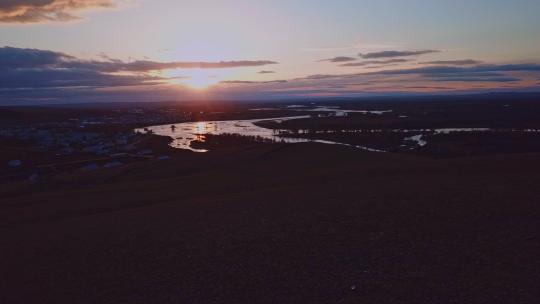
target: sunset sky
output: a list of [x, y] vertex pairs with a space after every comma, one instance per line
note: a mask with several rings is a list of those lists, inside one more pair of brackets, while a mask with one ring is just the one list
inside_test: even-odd
[[498, 91], [540, 91], [540, 0], [407, 0], [267, 0], [8, 0], [0, 2], [0, 104], [74, 102], [213, 99], [272, 99], [310, 97], [363, 96], [414, 93], [452, 93]]

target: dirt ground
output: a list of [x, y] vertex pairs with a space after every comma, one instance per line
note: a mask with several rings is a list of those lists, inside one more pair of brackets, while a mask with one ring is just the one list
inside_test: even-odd
[[540, 278], [540, 206], [540, 154], [524, 153], [436, 159], [412, 155], [364, 152], [345, 147], [314, 144], [279, 145], [246, 143], [237, 148], [232, 147], [207, 154], [179, 153], [169, 160], [138, 162], [117, 168], [87, 173], [67, 173], [33, 184], [28, 182], [4, 184], [0, 189], [0, 270], [0, 303], [536, 303], [540, 298], [537, 282]]

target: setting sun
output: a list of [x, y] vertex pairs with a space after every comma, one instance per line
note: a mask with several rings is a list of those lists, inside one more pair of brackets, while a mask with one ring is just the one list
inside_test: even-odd
[[190, 72], [190, 75], [186, 76], [186, 78], [181, 80], [180, 82], [194, 89], [201, 90], [205, 89], [212, 85], [217, 84], [220, 80], [217, 75], [211, 73], [211, 71], [201, 70], [195, 70]]

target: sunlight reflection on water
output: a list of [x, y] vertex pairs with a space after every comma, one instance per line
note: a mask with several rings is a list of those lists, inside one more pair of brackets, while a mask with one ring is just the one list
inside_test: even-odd
[[[303, 118], [307, 118], [310, 116], [297, 116], [293, 117], [287, 117], [271, 119], [239, 120], [190, 122], [175, 124], [173, 128], [172, 125], [163, 125], [147, 127], [147, 129], [152, 131], [155, 135], [168, 136], [173, 138], [172, 147], [190, 150], [196, 152], [206, 152], [209, 150], [203, 149], [197, 149], [190, 146], [193, 141], [204, 141], [203, 135], [214, 135], [233, 134], [254, 137], [261, 139], [287, 143], [313, 142], [313, 140], [299, 138], [283, 137], [279, 136], [276, 130], [256, 126], [254, 123], [262, 121], [282, 121]], [[143, 129], [136, 129], [137, 132], [144, 132]]]
[[[204, 141], [204, 135], [217, 135], [232, 134], [246, 136], [274, 142], [291, 143], [300, 143], [313, 142], [327, 144], [347, 146], [373, 152], [386, 152], [368, 147], [360, 146], [325, 140], [290, 137], [280, 133], [280, 130], [270, 129], [257, 126], [255, 123], [263, 121], [273, 121], [279, 123], [285, 122], [283, 121], [312, 117], [309, 115], [298, 116], [245, 120], [209, 121], [179, 123], [174, 125], [165, 125], [151, 126], [143, 129], [135, 129], [136, 132], [144, 133], [146, 129], [157, 135], [172, 137], [173, 141], [170, 145], [175, 148], [190, 150], [196, 152], [209, 152], [205, 149], [196, 149], [191, 146], [192, 142], [197, 141]], [[343, 110], [336, 107], [317, 107], [313, 109], [302, 109], [302, 111], [317, 112], [331, 112], [335, 116], [345, 116], [349, 113], [357, 113], [383, 115], [381, 114], [392, 112], [392, 110], [382, 111], [373, 111]]]

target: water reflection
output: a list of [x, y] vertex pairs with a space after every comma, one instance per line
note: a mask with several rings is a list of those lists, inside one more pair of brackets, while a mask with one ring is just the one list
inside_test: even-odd
[[[197, 149], [192, 147], [191, 143], [195, 141], [205, 142], [205, 135], [212, 135], [235, 134], [253, 137], [263, 140], [267, 140], [279, 142], [294, 143], [311, 141], [307, 139], [280, 137], [274, 130], [260, 127], [253, 123], [270, 119], [256, 119], [254, 120], [209, 121], [193, 122], [175, 124], [174, 128], [170, 125], [165, 125], [146, 127], [156, 135], [168, 136], [174, 139], [171, 145], [176, 148], [185, 149], [197, 152], [207, 152], [207, 149]], [[310, 116], [297, 116], [293, 117], [288, 117], [273, 119], [269, 120], [283, 121], [293, 119], [306, 118]], [[146, 132], [142, 129], [138, 129], [137, 132]]]
[[[189, 150], [196, 152], [206, 152], [209, 150], [203, 149], [196, 149], [191, 146], [192, 142], [197, 141], [205, 142], [205, 135], [216, 135], [233, 134], [251, 137], [263, 141], [267, 141], [287, 143], [297, 143], [314, 142], [326, 144], [340, 145], [353, 147], [364, 150], [378, 152], [385, 152], [380, 150], [370, 148], [325, 140], [312, 139], [293, 137], [288, 137], [286, 130], [277, 130], [260, 127], [254, 124], [263, 121], [273, 121], [279, 123], [285, 122], [283, 121], [312, 117], [308, 115], [301, 116], [283, 117], [268, 119], [237, 120], [189, 122], [172, 125], [160, 125], [134, 130], [138, 132], [144, 133], [149, 131], [157, 135], [168, 136], [173, 139], [171, 146], [177, 148]], [[393, 111], [373, 111], [343, 110], [336, 107], [316, 107], [312, 109], [302, 109], [302, 111], [324, 112], [328, 112], [335, 116], [345, 116], [349, 113], [353, 113], [375, 114], [380, 115]], [[305, 106], [291, 106], [289, 108], [302, 108]], [[294, 109], [299, 111], [301, 109]]]
[[144, 129], [137, 129], [136, 132], [144, 133], [146, 129], [157, 135], [168, 136], [173, 139], [171, 146], [177, 148], [189, 150], [196, 152], [209, 152], [205, 149], [198, 149], [191, 146], [192, 142], [197, 141], [204, 142], [206, 134], [215, 135], [234, 134], [252, 137], [261, 140], [285, 143], [296, 143], [315, 142], [324, 144], [328, 144], [348, 146], [375, 152], [385, 152], [380, 150], [331, 141], [281, 136], [280, 131], [261, 127], [255, 125], [256, 122], [265, 121], [272, 121], [281, 122], [294, 119], [307, 118], [311, 116], [303, 116], [285, 117], [270, 119], [265, 119], [243, 120], [190, 122], [175, 124], [173, 128], [171, 125], [164, 125], [148, 127]]
[[204, 142], [206, 138], [205, 135], [218, 135], [231, 134], [251, 137], [260, 141], [266, 141], [288, 143], [297, 143], [314, 142], [318, 143], [348, 146], [368, 151], [379, 152], [386, 152], [384, 151], [363, 146], [352, 145], [333, 141], [303, 138], [299, 138], [302, 134], [311, 135], [315, 134], [352, 133], [392, 133], [415, 134], [412, 136], [404, 137], [404, 142], [414, 142], [419, 146], [424, 146], [428, 144], [423, 134], [434, 135], [455, 133], [478, 132], [496, 132], [501, 131], [531, 133], [540, 133], [540, 130], [534, 129], [511, 129], [501, 130], [486, 128], [445, 128], [433, 129], [429, 128], [423, 129], [357, 129], [335, 130], [289, 130], [269, 129], [255, 125], [255, 123], [263, 121], [273, 121], [279, 123], [289, 120], [308, 118], [311, 116], [306, 115], [302, 116], [284, 117], [267, 119], [216, 121], [189, 122], [172, 125], [162, 125], [143, 128], [134, 131], [144, 133], [150, 132], [158, 135], [171, 137], [173, 141], [170, 146], [177, 148], [190, 150], [196, 152], [206, 152], [209, 150], [203, 149], [196, 149], [190, 145], [195, 141]]
[[205, 134], [207, 129], [207, 125], [210, 123], [204, 122], [197, 122], [194, 127], [195, 127], [195, 134]]

